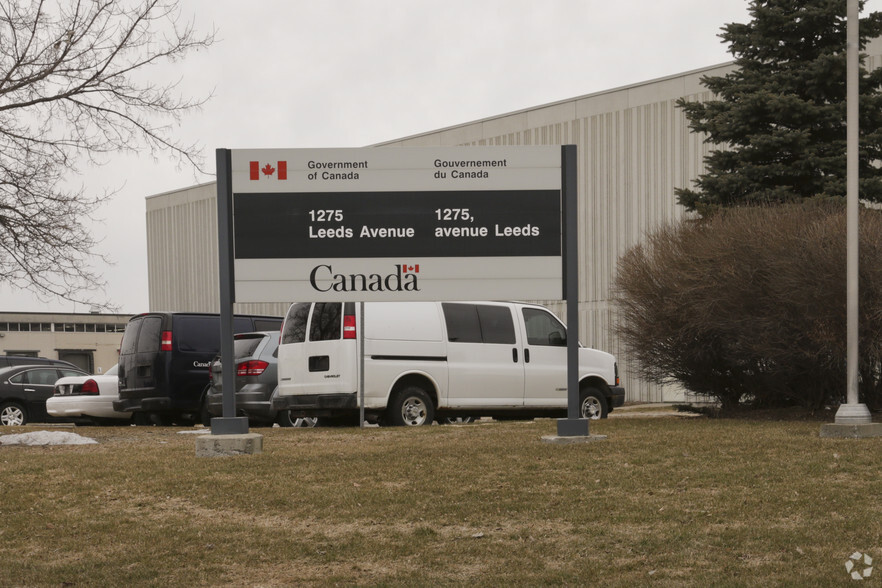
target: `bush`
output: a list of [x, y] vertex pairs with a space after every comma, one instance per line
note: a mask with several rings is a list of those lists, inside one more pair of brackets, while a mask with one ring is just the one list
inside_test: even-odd
[[[743, 403], [755, 407], [798, 405], [816, 409], [830, 402], [844, 401], [846, 389], [846, 222], [844, 202], [810, 202], [778, 206], [732, 208], [705, 219], [663, 227], [620, 258], [614, 296], [621, 312], [617, 330], [635, 362], [638, 374], [656, 383], [679, 383], [691, 392], [717, 398], [726, 412]], [[871, 409], [878, 410], [882, 399], [882, 211], [864, 209], [860, 219], [860, 397]]]

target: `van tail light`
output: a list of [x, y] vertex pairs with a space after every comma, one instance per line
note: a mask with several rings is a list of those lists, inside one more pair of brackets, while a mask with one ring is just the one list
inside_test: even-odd
[[161, 351], [172, 351], [172, 331], [163, 331], [161, 337]]
[[254, 376], [261, 375], [269, 365], [267, 362], [260, 360], [251, 360], [238, 364], [237, 369], [237, 376]]
[[88, 379], [82, 384], [81, 388], [80, 393], [84, 395], [98, 395], [100, 390], [96, 381], [92, 379]]
[[618, 367], [617, 363], [618, 362], [614, 363], [615, 381], [615, 385], [618, 386], [620, 385], [620, 381]]
[[356, 339], [356, 319], [355, 315], [344, 315], [343, 326], [343, 339]]

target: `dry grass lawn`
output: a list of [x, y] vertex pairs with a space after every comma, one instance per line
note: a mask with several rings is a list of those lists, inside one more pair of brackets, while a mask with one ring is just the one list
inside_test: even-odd
[[[867, 553], [882, 565], [882, 439], [840, 440], [819, 438], [819, 421], [761, 421], [632, 415], [591, 424], [591, 433], [607, 435], [607, 440], [587, 444], [551, 445], [540, 440], [556, 431], [556, 421], [494, 422], [415, 429], [254, 429], [265, 436], [262, 455], [197, 459], [194, 436], [165, 427], [75, 428], [75, 432], [98, 440], [97, 446], [0, 447], [0, 549], [2, 586], [424, 586], [428, 585], [541, 586], [818, 586], [850, 583], [844, 562], [855, 552]], [[2, 435], [45, 427], [0, 428]], [[880, 584], [881, 568], [865, 584]]]

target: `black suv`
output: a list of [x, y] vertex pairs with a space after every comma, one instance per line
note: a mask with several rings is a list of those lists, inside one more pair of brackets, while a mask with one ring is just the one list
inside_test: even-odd
[[[113, 403], [114, 409], [122, 412], [133, 411], [136, 423], [187, 424], [206, 420], [203, 400], [209, 384], [209, 368], [212, 358], [220, 351], [220, 315], [206, 313], [155, 312], [141, 314], [131, 318], [126, 328], [121, 345], [118, 371], [120, 400]], [[254, 315], [234, 315], [233, 326], [235, 333], [280, 330], [282, 317]]]

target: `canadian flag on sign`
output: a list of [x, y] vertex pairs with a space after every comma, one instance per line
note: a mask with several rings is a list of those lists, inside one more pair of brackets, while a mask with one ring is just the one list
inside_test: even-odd
[[411, 265], [409, 267], [406, 263], [402, 265], [403, 273], [411, 272], [415, 273], [419, 273], [419, 264]]
[[275, 168], [270, 162], [262, 166], [260, 162], [256, 161], [250, 161], [250, 180], [260, 180], [261, 174], [269, 178], [274, 177], [279, 180], [287, 180], [287, 161], [277, 161]]

